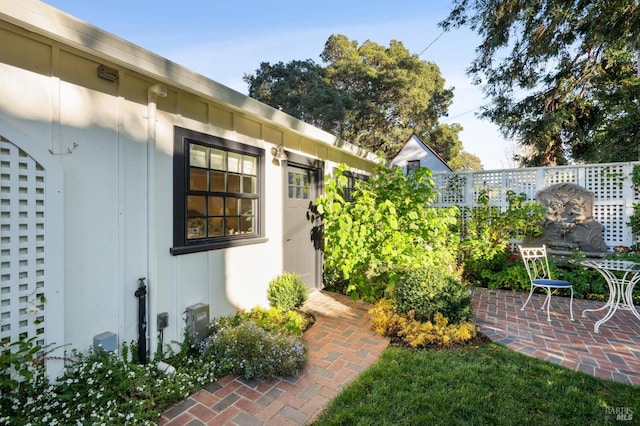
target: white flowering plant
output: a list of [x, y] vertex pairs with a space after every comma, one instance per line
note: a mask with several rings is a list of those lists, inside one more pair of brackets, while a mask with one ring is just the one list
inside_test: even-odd
[[[260, 310], [260, 326], [251, 317], [251, 313], [239, 313], [233, 317], [216, 319], [211, 324], [209, 336], [199, 345], [193, 345], [187, 337], [176, 352], [170, 350], [145, 365], [138, 364], [134, 356], [138, 352], [135, 343], [123, 344], [120, 355], [101, 351], [87, 355], [75, 350], [65, 355], [66, 366], [64, 374], [56, 381], [51, 381], [46, 377], [42, 363], [34, 363], [28, 358], [28, 373], [14, 386], [6, 386], [0, 393], [0, 424], [23, 425], [55, 425], [114, 424], [123, 425], [156, 424], [160, 414], [173, 403], [178, 402], [204, 386], [230, 373], [241, 373], [246, 377], [265, 378], [293, 375], [300, 370], [304, 361], [304, 349], [301, 330], [290, 323], [300, 320], [286, 314], [284, 323], [281, 314], [266, 314]], [[160, 360], [175, 367], [175, 374], [168, 374], [157, 367]], [[38, 346], [31, 342], [29, 352]], [[277, 325], [271, 324], [267, 318], [272, 318]]]

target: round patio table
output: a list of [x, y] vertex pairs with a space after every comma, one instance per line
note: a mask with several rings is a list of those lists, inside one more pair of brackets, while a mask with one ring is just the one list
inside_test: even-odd
[[585, 309], [581, 315], [585, 318], [585, 313], [591, 311], [593, 312], [608, 309], [606, 315], [595, 324], [594, 331], [599, 333], [599, 327], [611, 318], [618, 309], [631, 311], [640, 320], [640, 316], [633, 303], [633, 297], [632, 293], [635, 285], [640, 279], [640, 263], [629, 261], [598, 259], [587, 259], [574, 262], [578, 264], [596, 269], [605, 279], [609, 288], [609, 297], [605, 305], [599, 308], [593, 309]]

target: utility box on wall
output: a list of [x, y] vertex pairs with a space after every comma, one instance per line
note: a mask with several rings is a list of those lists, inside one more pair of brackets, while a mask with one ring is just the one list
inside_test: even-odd
[[205, 337], [209, 323], [209, 304], [197, 303], [199, 304], [192, 305], [186, 308], [186, 327], [188, 335], [189, 335], [194, 343], [200, 343]]
[[116, 352], [118, 348], [118, 343], [117, 334], [110, 332], [104, 332], [94, 336], [93, 341], [94, 352], [97, 353], [101, 350], [108, 352]]

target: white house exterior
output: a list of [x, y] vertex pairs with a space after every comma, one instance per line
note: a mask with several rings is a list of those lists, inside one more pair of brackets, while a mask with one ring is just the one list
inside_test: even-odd
[[399, 152], [391, 161], [394, 166], [402, 168], [405, 173], [413, 167], [429, 168], [433, 173], [446, 172], [451, 172], [453, 171], [437, 153], [422, 141], [417, 135], [413, 134], [407, 141]]
[[[200, 303], [208, 305], [210, 318], [232, 314], [237, 309], [265, 305], [268, 282], [284, 271], [299, 272], [310, 287], [321, 287], [321, 257], [310, 242], [306, 208], [322, 188], [322, 179], [339, 163], [348, 163], [354, 170], [365, 174], [377, 160], [373, 155], [300, 121], [42, 3], [28, 0], [0, 0], [0, 186], [1, 224], [0, 339], [39, 335], [43, 345], [86, 350], [98, 334], [115, 333], [119, 344], [138, 339], [138, 300], [134, 295], [142, 277], [147, 287], [148, 347], [153, 355], [159, 342], [157, 314], [168, 313], [168, 326], [161, 331], [164, 343], [182, 340], [186, 308]], [[271, 150], [283, 145], [287, 161], [275, 160]], [[63, 367], [50, 360], [49, 372], [56, 375]], [[33, 301], [40, 311], [34, 315], [43, 322], [33, 324]], [[39, 294], [47, 296], [44, 305], [36, 301]]]

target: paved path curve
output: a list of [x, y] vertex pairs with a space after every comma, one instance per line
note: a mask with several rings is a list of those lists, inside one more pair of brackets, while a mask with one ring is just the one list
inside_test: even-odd
[[207, 386], [180, 403], [170, 408], [162, 415], [159, 424], [164, 426], [231, 425], [250, 426], [273, 425], [303, 425], [311, 422], [343, 388], [378, 359], [383, 350], [388, 346], [388, 340], [377, 335], [369, 329], [369, 319], [368, 310], [372, 305], [330, 292], [316, 290], [311, 292], [303, 308], [315, 316], [315, 324], [303, 334], [308, 358], [304, 368], [298, 376], [269, 381], [246, 380], [238, 376], [227, 376]]

